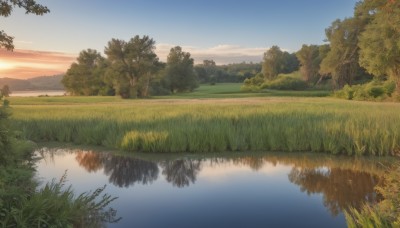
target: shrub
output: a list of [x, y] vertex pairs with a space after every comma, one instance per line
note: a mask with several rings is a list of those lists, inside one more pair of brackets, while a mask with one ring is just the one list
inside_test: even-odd
[[383, 87], [386, 93], [389, 97], [392, 96], [393, 92], [394, 93], [396, 89], [396, 83], [393, 81], [386, 81], [383, 85]]
[[116, 199], [107, 194], [101, 195], [105, 188], [105, 186], [92, 192], [84, 193], [76, 197], [71, 187], [64, 189], [66, 174], [58, 182], [52, 181], [43, 188], [29, 196], [21, 197], [10, 210], [2, 210], [0, 216], [1, 220], [0, 224], [4, 227], [102, 227], [104, 222], [116, 222], [120, 219], [116, 219], [116, 211], [111, 208], [108, 210], [104, 210], [112, 201]]
[[264, 78], [262, 74], [260, 73], [255, 76], [254, 77], [245, 79], [243, 83], [244, 83], [243, 86], [241, 86], [240, 90], [243, 92], [256, 92], [260, 90], [261, 89], [260, 87], [264, 82]]
[[261, 88], [266, 89], [285, 90], [303, 90], [307, 89], [308, 86], [306, 82], [300, 78], [294, 77], [287, 75], [279, 75], [276, 79], [269, 81], [267, 81], [261, 85]]
[[382, 186], [376, 187], [376, 190], [383, 196], [384, 200], [374, 205], [365, 205], [360, 212], [353, 208], [345, 212], [348, 227], [354, 228], [359, 227], [400, 227], [400, 164], [398, 164], [396, 168], [387, 172], [384, 177], [384, 185]]
[[390, 98], [395, 91], [396, 85], [394, 82], [390, 81], [383, 82], [374, 80], [366, 84], [360, 85], [348, 86], [350, 85], [345, 85], [342, 90], [335, 92], [335, 97], [350, 100], [363, 100], [367, 101], [370, 100], [377, 101], [386, 99], [389, 95]]

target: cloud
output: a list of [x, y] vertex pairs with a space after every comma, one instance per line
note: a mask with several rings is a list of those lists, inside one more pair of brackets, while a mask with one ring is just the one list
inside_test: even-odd
[[29, 50], [23, 50], [17, 49], [12, 52], [4, 50], [0, 50], [0, 77], [6, 77], [23, 79], [38, 76], [48, 75], [52, 75], [64, 73], [70, 67], [71, 63], [75, 61], [77, 55], [74, 55], [58, 52], [37, 51]]
[[[202, 63], [202, 61], [206, 59], [210, 59], [214, 60], [218, 64], [224, 64], [246, 62], [261, 62], [263, 55], [267, 48], [262, 48], [258, 47], [254, 48], [248, 48], [237, 45], [222, 44], [214, 47], [206, 48], [202, 48], [191, 46], [182, 46], [183, 51], [190, 53], [192, 58], [195, 60], [195, 63]], [[166, 61], [168, 55], [171, 48], [177, 45], [167, 44], [157, 44], [156, 47], [156, 52], [159, 57], [161, 61]]]

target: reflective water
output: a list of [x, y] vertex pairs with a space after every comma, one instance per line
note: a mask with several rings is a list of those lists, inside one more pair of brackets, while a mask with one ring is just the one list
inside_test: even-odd
[[351, 206], [358, 207], [364, 203], [376, 201], [378, 197], [374, 191], [374, 187], [378, 182], [382, 171], [378, 162], [366, 159], [340, 158], [327, 156], [284, 154], [254, 155], [239, 154], [202, 157], [194, 155], [171, 155], [166, 157], [162, 155], [118, 156], [110, 154], [76, 149], [42, 149], [37, 151], [37, 155], [43, 158], [37, 162], [38, 177], [44, 181], [60, 178], [67, 169], [69, 183], [72, 184], [78, 194], [107, 184], [106, 192], [119, 198], [111, 204], [122, 218], [118, 224], [109, 224], [109, 227], [346, 227], [343, 210]]
[[46, 96], [61, 96], [65, 94], [66, 92], [62, 90], [51, 90], [47, 91], [14, 91], [9, 95], [12, 97], [29, 97]]

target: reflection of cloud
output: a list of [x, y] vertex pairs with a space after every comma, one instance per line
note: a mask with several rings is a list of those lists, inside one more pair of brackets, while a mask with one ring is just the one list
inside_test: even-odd
[[[268, 49], [266, 48], [246, 48], [241, 46], [235, 45], [223, 44], [214, 47], [208, 48], [200, 48], [192, 46], [182, 46], [183, 51], [189, 52], [194, 59], [196, 63], [202, 63], [202, 61], [206, 59], [210, 59], [214, 60], [218, 64], [224, 64], [246, 62], [262, 62], [263, 53]], [[177, 45], [167, 44], [157, 44], [156, 47], [156, 52], [160, 59], [160, 60], [165, 61], [169, 53], [170, 49]]]
[[290, 170], [290, 166], [284, 165], [276, 165], [276, 166], [269, 162], [265, 162], [262, 167], [256, 171], [249, 166], [245, 164], [237, 164], [230, 162], [226, 162], [216, 165], [218, 166], [208, 164], [203, 166], [202, 171], [198, 174], [199, 178], [204, 178], [211, 181], [219, 181], [238, 174], [246, 172], [256, 172], [262, 174], [266, 176], [271, 176], [275, 175], [279, 173], [288, 173]]
[[30, 50], [15, 50], [12, 52], [0, 49], [1, 62], [0, 66], [0, 77], [20, 78], [20, 79], [38, 76], [49, 75], [53, 75], [63, 73], [69, 68], [71, 64], [77, 57], [65, 53], [55, 52], [36, 51]]

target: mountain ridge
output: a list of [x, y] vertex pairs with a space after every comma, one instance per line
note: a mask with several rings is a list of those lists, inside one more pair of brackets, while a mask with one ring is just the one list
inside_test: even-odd
[[35, 77], [27, 79], [18, 79], [6, 77], [4, 78], [0, 78], [0, 87], [1, 89], [4, 85], [8, 85], [11, 91], [11, 92], [16, 91], [28, 91], [51, 90], [64, 90], [64, 86], [62, 85], [61, 81], [64, 75], [60, 73], [60, 75], [47, 76], [43, 76]]

